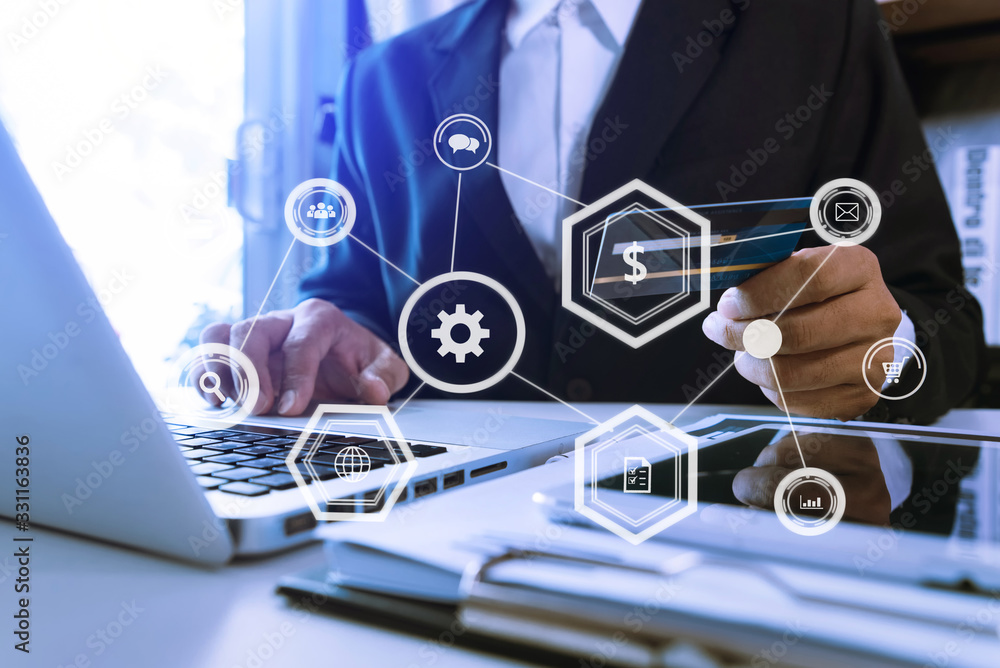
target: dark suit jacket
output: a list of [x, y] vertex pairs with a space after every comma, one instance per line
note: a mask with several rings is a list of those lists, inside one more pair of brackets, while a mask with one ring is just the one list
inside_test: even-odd
[[[595, 117], [580, 200], [589, 203], [636, 177], [685, 204], [811, 196], [824, 182], [847, 175], [865, 181], [880, 193], [895, 190], [876, 236], [865, 244], [879, 256], [885, 281], [915, 324], [929, 369], [924, 386], [912, 399], [887, 403], [889, 418], [929, 422], [968, 395], [984, 357], [981, 308], [963, 289], [959, 245], [937, 174], [913, 161], [928, 150], [891, 47], [877, 28], [879, 13], [871, 0], [732, 2], [725, 0], [645, 0], [638, 15], [613, 84]], [[499, 61], [508, 0], [475, 0], [440, 18], [360, 53], [346, 72], [339, 106], [334, 178], [352, 191], [359, 207], [354, 234], [422, 282], [449, 270], [458, 173], [439, 164], [430, 143], [440, 121], [457, 111], [475, 114], [498, 134]], [[733, 358], [702, 335], [699, 316], [636, 351], [589, 327], [560, 307], [558, 297], [515, 216], [496, 170], [484, 165], [463, 174], [456, 268], [479, 271], [507, 286], [519, 301], [528, 325], [527, 343], [517, 371], [559, 396], [574, 401], [687, 402]], [[398, 315], [414, 284], [350, 239], [329, 248], [325, 265], [302, 283], [302, 296], [329, 299], [390, 342], [395, 342]], [[706, 402], [761, 403], [762, 393], [732, 370], [701, 399]], [[544, 399], [537, 391], [513, 378], [478, 396]], [[763, 150], [768, 158], [754, 169], [743, 164]], [[815, 234], [806, 234], [802, 245], [821, 244]]]

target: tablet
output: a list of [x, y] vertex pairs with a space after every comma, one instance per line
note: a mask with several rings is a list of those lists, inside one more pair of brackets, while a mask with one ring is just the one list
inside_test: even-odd
[[[832, 568], [863, 576], [872, 575], [951, 587], [995, 590], [1000, 587], [1000, 435], [870, 423], [796, 419], [794, 437], [787, 421], [756, 416], [718, 415], [685, 429], [698, 440], [696, 471], [688, 477], [688, 454], [670, 455], [635, 438], [622, 440], [620, 459], [596, 467], [590, 480], [581, 480], [584, 500], [599, 498], [607, 513], [635, 532], [649, 527], [632, 522], [638, 518], [653, 523], [685, 504], [696, 488], [697, 512], [654, 534], [650, 539]], [[576, 484], [563, 484], [535, 496], [553, 520], [606, 530], [576, 511]], [[808, 467], [830, 473], [840, 488], [840, 516], [833, 525], [818, 531], [796, 529], [830, 522], [838, 494], [820, 480], [799, 486], [796, 495], [781, 489], [781, 482]]]

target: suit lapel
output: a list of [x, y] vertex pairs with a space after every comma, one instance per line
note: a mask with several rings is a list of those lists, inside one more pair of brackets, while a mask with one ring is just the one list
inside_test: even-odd
[[[587, 144], [597, 153], [596, 147], [604, 146], [603, 152], [587, 164], [581, 191], [581, 200], [592, 202], [632, 179], [646, 177], [671, 134], [694, 101], [719, 61], [721, 53], [739, 13], [728, 0], [645, 0], [638, 13], [615, 77], [595, 118]], [[718, 21], [723, 27], [718, 37], [712, 34], [704, 22]], [[726, 11], [731, 12], [732, 20], [727, 24], [720, 21]], [[707, 46], [701, 43], [709, 41], [702, 33], [713, 37]]]
[[[496, 165], [496, 139], [498, 132], [499, 64], [509, 0], [482, 0], [459, 20], [447, 25], [437, 37], [434, 48], [442, 57], [441, 65], [429, 80], [429, 91], [438, 119], [442, 120], [455, 113], [470, 113], [481, 119], [491, 130], [493, 141], [488, 161]], [[549, 307], [554, 294], [554, 289], [528, 238], [517, 219], [502, 183], [499, 170], [484, 164], [462, 173], [462, 192], [459, 210], [459, 242], [464, 223], [472, 223], [479, 228], [497, 255], [521, 284], [520, 293], [529, 295], [545, 307]], [[458, 258], [455, 269], [469, 269]]]

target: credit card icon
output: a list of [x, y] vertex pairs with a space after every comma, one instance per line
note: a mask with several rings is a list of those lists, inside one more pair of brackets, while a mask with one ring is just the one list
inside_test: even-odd
[[[711, 221], [709, 282], [711, 290], [723, 290], [740, 284], [757, 273], [789, 257], [796, 247], [802, 234], [809, 226], [809, 198], [689, 207]], [[619, 226], [613, 238], [604, 238], [592, 270], [589, 287], [591, 295], [606, 300], [616, 300], [679, 294], [691, 291], [692, 284], [701, 274], [701, 265], [689, 250], [698, 241], [680, 236], [665, 236], [662, 227], [645, 224], [641, 217], [636, 217], [636, 222], [631, 228]]]

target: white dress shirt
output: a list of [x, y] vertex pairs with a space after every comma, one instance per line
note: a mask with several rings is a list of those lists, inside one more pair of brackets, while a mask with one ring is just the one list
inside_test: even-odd
[[[500, 67], [498, 166], [573, 199], [578, 199], [586, 160], [586, 143], [597, 111], [613, 78], [642, 0], [513, 0], [506, 24], [506, 39]], [[515, 213], [552, 279], [557, 280], [560, 274], [559, 225], [562, 219], [578, 207], [573, 203], [501, 171], [501, 179]]]

